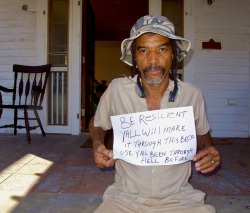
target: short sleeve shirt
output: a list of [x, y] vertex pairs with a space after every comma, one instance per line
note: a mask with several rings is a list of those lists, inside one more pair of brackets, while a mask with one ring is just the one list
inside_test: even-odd
[[[197, 200], [198, 202], [204, 197], [204, 193], [193, 189], [188, 182], [191, 172], [191, 163], [189, 162], [175, 165], [153, 166], [139, 166], [133, 165], [121, 160], [117, 160], [115, 165], [116, 169], [115, 183], [107, 189], [104, 197], [114, 196], [130, 202], [144, 203], [149, 199], [156, 199], [160, 202], [165, 203], [170, 199], [174, 199], [183, 200], [183, 202], [190, 202], [187, 200]], [[94, 120], [94, 126], [103, 128], [105, 131], [112, 128], [110, 116], [132, 113], [146, 111], [148, 110], [146, 99], [141, 98], [137, 95], [135, 90], [136, 84], [136, 75], [133, 79], [129, 77], [114, 79], [109, 85], [102, 97], [99, 103]], [[161, 101], [161, 109], [178, 107], [193, 106], [196, 131], [196, 135], [204, 135], [209, 131], [210, 127], [206, 116], [204, 100], [200, 89], [196, 88], [194, 85], [178, 80], [178, 90], [176, 98], [174, 102], [169, 102], [169, 93], [174, 89], [174, 82], [170, 80], [169, 85]]]

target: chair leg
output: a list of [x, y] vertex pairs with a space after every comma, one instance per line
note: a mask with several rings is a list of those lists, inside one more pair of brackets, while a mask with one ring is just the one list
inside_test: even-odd
[[45, 138], [46, 134], [43, 128], [39, 115], [36, 109], [34, 109], [34, 113], [37, 121], [41, 130], [42, 133]]
[[[2, 105], [2, 99], [1, 90], [0, 93], [0, 105]], [[2, 111], [3, 111], [1, 107], [0, 110], [0, 119], [2, 115]]]
[[30, 137], [30, 131], [28, 118], [28, 114], [27, 109], [24, 109], [24, 115], [25, 121], [26, 133], [27, 141], [30, 145], [31, 138]]
[[18, 115], [18, 111], [15, 107], [14, 112], [14, 135], [18, 134], [17, 133], [17, 119]]

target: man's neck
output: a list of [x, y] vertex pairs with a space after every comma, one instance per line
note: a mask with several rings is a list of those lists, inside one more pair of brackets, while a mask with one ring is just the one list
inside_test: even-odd
[[148, 84], [142, 80], [144, 89], [146, 90], [147, 98], [146, 96], [147, 105], [149, 110], [156, 110], [161, 108], [161, 100], [167, 89], [169, 84], [169, 78], [166, 77], [161, 84], [157, 84], [153, 85]]

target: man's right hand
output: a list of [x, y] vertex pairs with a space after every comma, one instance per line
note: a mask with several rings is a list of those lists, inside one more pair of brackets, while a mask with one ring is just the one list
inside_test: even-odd
[[116, 160], [114, 158], [113, 160], [113, 155], [112, 151], [105, 148], [104, 144], [101, 143], [96, 146], [95, 144], [93, 151], [94, 151], [94, 157], [96, 165], [100, 168], [109, 167], [113, 166], [114, 165]]

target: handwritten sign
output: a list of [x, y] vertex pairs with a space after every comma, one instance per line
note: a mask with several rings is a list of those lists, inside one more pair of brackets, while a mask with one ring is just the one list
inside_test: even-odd
[[121, 159], [132, 164], [144, 166], [151, 165], [168, 165], [184, 163], [192, 159], [196, 152], [196, 135], [193, 111], [193, 107], [189, 106], [190, 107], [183, 107], [134, 113], [114, 116], [111, 116], [112, 126], [113, 126], [114, 138], [113, 153], [115, 159]]

